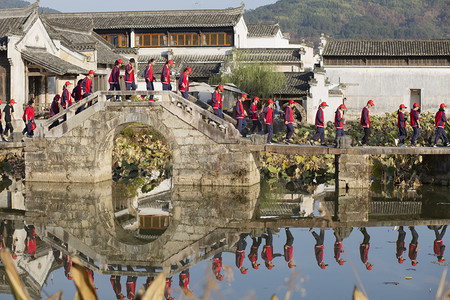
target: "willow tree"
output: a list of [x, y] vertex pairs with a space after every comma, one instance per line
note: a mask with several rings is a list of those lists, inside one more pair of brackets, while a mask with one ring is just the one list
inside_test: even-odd
[[274, 96], [274, 91], [280, 87], [285, 85], [286, 79], [284, 73], [276, 71], [276, 65], [269, 63], [264, 63], [253, 61], [251, 56], [244, 50], [236, 53], [235, 58], [231, 65], [231, 72], [227, 73], [223, 73], [210, 78], [209, 83], [211, 84], [228, 83], [233, 83], [240, 89], [252, 96], [257, 96], [261, 98], [269, 98]]

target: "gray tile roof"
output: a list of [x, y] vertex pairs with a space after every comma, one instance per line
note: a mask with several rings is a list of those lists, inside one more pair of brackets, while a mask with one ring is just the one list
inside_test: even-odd
[[313, 72], [292, 72], [290, 73], [284, 73], [285, 77], [286, 77], [286, 81], [284, 86], [280, 86], [279, 88], [275, 90], [274, 94], [278, 96], [284, 96], [282, 95], [291, 96], [302, 96], [307, 95], [310, 87], [309, 82], [312, 77], [313, 79]]
[[236, 25], [242, 16], [244, 6], [235, 8], [216, 10], [177, 10], [155, 11], [137, 11], [115, 12], [79, 13], [69, 13], [47, 14], [44, 16], [53, 23], [62, 23], [83, 26], [87, 28], [91, 26], [95, 29], [110, 29], [141, 28], [172, 28], [179, 27], [183, 28], [190, 27], [227, 27]]
[[84, 69], [65, 61], [60, 58], [49, 53], [44, 49], [33, 49], [29, 48], [22, 51], [22, 58], [40, 66], [51, 72], [53, 72], [59, 75], [72, 74], [76, 75], [83, 74], [87, 74], [88, 70]]
[[24, 33], [23, 32], [24, 28], [22, 28], [28, 20], [34, 17], [37, 17], [37, 11], [39, 3], [34, 3], [24, 8], [14, 8], [4, 9], [0, 10], [0, 37], [3, 37], [8, 34], [16, 34], [20, 35]]
[[248, 49], [241, 49], [237, 51], [237, 55], [240, 55], [244, 61], [263, 62], [288, 63], [290, 62], [299, 63], [300, 61], [300, 55], [298, 49], [288, 48], [268, 49], [270, 48], [252, 48]]
[[279, 24], [250, 24], [252, 25], [247, 25], [248, 31], [248, 37], [272, 37], [276, 35], [280, 29], [280, 28]]
[[450, 40], [328, 40], [323, 53], [324, 56], [450, 56]]

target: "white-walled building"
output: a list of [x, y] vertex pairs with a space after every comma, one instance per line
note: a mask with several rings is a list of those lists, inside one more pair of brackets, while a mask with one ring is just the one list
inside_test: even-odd
[[450, 89], [450, 40], [335, 40], [322, 37], [321, 52], [321, 64], [330, 83], [335, 86], [335, 90], [341, 90], [346, 99], [345, 104], [348, 109], [347, 116], [353, 119], [360, 118], [361, 110], [371, 98], [375, 103], [375, 107], [370, 110], [372, 114], [382, 115], [396, 111], [401, 103], [405, 104], [409, 110], [415, 102], [420, 104], [423, 111], [437, 111], [441, 103], [449, 101]]

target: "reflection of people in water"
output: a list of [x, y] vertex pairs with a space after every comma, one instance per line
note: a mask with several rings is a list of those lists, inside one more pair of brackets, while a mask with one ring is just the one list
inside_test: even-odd
[[339, 237], [335, 229], [334, 234], [335, 238], [334, 249], [334, 257], [336, 261], [339, 265], [343, 265], [346, 261], [343, 261], [345, 260], [341, 258], [341, 254], [344, 252], [343, 247], [343, 243], [341, 239]]
[[274, 254], [273, 251], [273, 236], [270, 228], [267, 229], [267, 234], [263, 234], [263, 238], [264, 238], [266, 242], [261, 253], [262, 258], [265, 262], [265, 266], [270, 270], [275, 266], [272, 261], [275, 257], [279, 256], [283, 256], [280, 254]]
[[128, 276], [127, 279], [126, 284], [127, 298], [131, 300], [134, 300], [135, 298], [135, 294], [137, 277], [133, 276]]
[[62, 260], [60, 257], [61, 257], [61, 252], [58, 250], [52, 247], [52, 252], [55, 260], [57, 264], [62, 264], [63, 261]]
[[445, 245], [443, 243], [443, 238], [445, 234], [447, 227], [447, 225], [444, 225], [440, 232], [440, 234], [437, 226], [433, 226], [433, 227], [435, 234], [434, 247], [434, 252], [437, 256], [439, 262], [444, 262], [445, 260], [443, 257], [445, 249]]
[[409, 245], [409, 253], [408, 255], [411, 260], [412, 265], [415, 266], [418, 264], [417, 258], [418, 250], [418, 245], [419, 245], [418, 241], [418, 237], [419, 237], [413, 225], [409, 227], [412, 235], [412, 239]]
[[402, 264], [404, 262], [403, 253], [406, 249], [404, 240], [405, 240], [406, 233], [403, 228], [403, 226], [400, 226], [398, 230], [398, 237], [396, 243], [396, 257], [398, 261], [399, 264]]
[[68, 280], [72, 280], [71, 272], [72, 264], [71, 258], [67, 255], [64, 254], [63, 257], [63, 264], [65, 275], [66, 276]]
[[257, 263], [258, 257], [258, 250], [260, 245], [262, 241], [261, 237], [256, 237], [258, 238], [253, 237], [252, 240], [252, 244], [250, 252], [248, 256], [248, 258], [250, 261], [252, 265], [253, 269], [259, 269], [260, 264]]
[[171, 296], [171, 289], [172, 281], [172, 277], [168, 278], [166, 278], [166, 283], [165, 288], [164, 295], [166, 299], [167, 300], [173, 300], [176, 298], [172, 297]]
[[[13, 235], [13, 247], [12, 251], [13, 253], [13, 257], [14, 259], [17, 255], [22, 256], [26, 253], [25, 244], [26, 239], [27, 235], [25, 228], [21, 228], [23, 229], [15, 229]], [[59, 261], [61, 261], [60, 258]]]
[[192, 297], [193, 294], [189, 287], [190, 276], [189, 269], [182, 271], [179, 275], [179, 285], [186, 297]]
[[290, 268], [294, 268], [296, 266], [292, 260], [293, 256], [293, 246], [294, 238], [289, 228], [285, 228], [286, 236], [286, 242], [284, 246], [284, 256], [285, 260], [288, 264], [289, 269]]
[[110, 281], [117, 299], [122, 300], [124, 300], [124, 296], [121, 291], [122, 289], [120, 281], [120, 278], [122, 277], [113, 275], [110, 277]]
[[[222, 281], [223, 279], [223, 275], [221, 274], [222, 264], [222, 252], [221, 252], [213, 256], [212, 263], [212, 268], [214, 275], [217, 280]], [[224, 246], [223, 245], [223, 242], [221, 242], [219, 246], [220, 247]], [[216, 245], [211, 248], [216, 249], [218, 248]]]
[[247, 235], [248, 234], [242, 234], [241, 233], [240, 238], [237, 244], [237, 249], [235, 255], [235, 262], [237, 267], [240, 271], [242, 274], [246, 274], [248, 269], [247, 270], [244, 266], [243, 268], [243, 263], [245, 256], [245, 249], [247, 245], [247, 243], [245, 239]]
[[31, 226], [25, 226], [25, 229], [27, 233], [27, 237], [25, 242], [25, 246], [28, 253], [31, 257], [36, 258], [37, 258], [36, 247], [36, 235], [34, 226], [30, 225]]
[[13, 236], [14, 230], [12, 225], [12, 221], [8, 220], [3, 220], [0, 224], [0, 237], [1, 235], [0, 244], [0, 248], [8, 248], [12, 250], [13, 242]]
[[368, 261], [368, 254], [370, 247], [370, 236], [367, 232], [365, 227], [362, 227], [358, 229], [363, 233], [363, 237], [364, 235], [363, 241], [360, 245], [360, 256], [361, 260], [365, 265], [367, 270], [372, 270], [373, 265], [369, 262]]
[[322, 269], [327, 269], [325, 268], [329, 265], [323, 262], [324, 248], [324, 228], [320, 229], [320, 235], [318, 235], [311, 227], [309, 230], [312, 234], [316, 241], [315, 248], [315, 254], [318, 266]]
[[92, 283], [94, 283], [94, 273], [91, 269], [87, 268], [85, 268], [87, 273], [88, 273], [89, 278], [90, 278]]

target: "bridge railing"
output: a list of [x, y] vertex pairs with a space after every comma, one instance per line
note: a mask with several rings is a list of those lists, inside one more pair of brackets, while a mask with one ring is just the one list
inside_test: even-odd
[[[88, 97], [61, 111], [56, 115], [41, 123], [34, 134], [38, 137], [60, 137], [74, 128], [97, 112], [103, 110], [109, 105], [121, 105], [126, 106], [138, 102], [147, 106], [159, 105], [165, 109], [183, 120], [212, 139], [219, 143], [237, 143], [241, 136], [235, 127], [232, 119], [228, 115], [226, 119], [221, 119], [206, 109], [182, 97], [177, 93], [169, 91], [97, 91]], [[114, 96], [139, 96], [138, 99], [130, 102], [113, 102]], [[140, 96], [149, 96], [154, 95], [155, 102], [151, 102], [147, 100], [140, 100]]]

